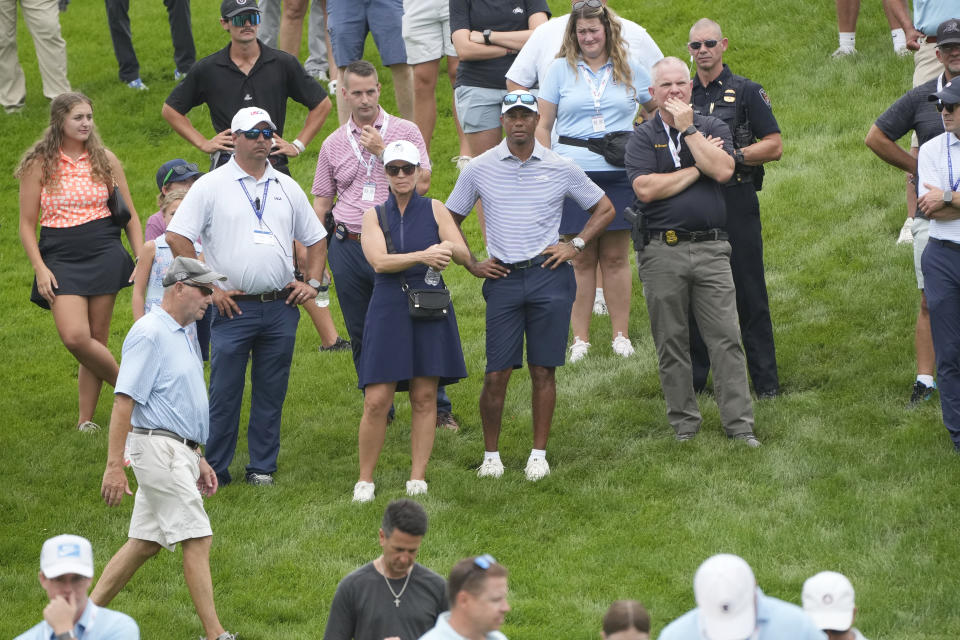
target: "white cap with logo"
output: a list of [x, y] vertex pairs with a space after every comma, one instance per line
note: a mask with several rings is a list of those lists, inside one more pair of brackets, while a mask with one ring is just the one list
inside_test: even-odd
[[398, 140], [388, 144], [384, 150], [382, 156], [384, 165], [397, 160], [401, 160], [414, 165], [420, 165], [420, 153], [416, 146], [411, 142], [404, 140]]
[[252, 129], [261, 122], [266, 122], [271, 128], [276, 129], [277, 127], [272, 121], [267, 111], [258, 107], [248, 107], [239, 110], [234, 116], [231, 123], [231, 131], [235, 133]]
[[852, 584], [844, 575], [831, 571], [823, 571], [809, 578], [804, 584], [802, 592], [802, 603], [804, 611], [810, 616], [818, 627], [823, 630], [840, 631], [847, 631], [853, 624], [855, 606], [854, 591]]
[[94, 569], [92, 549], [90, 542], [83, 537], [67, 534], [63, 534], [46, 540], [42, 546], [40, 562], [40, 570], [46, 578], [51, 579], [70, 573], [77, 574], [91, 579], [94, 574]]
[[742, 640], [751, 636], [757, 625], [756, 594], [756, 581], [750, 566], [740, 557], [730, 554], [719, 554], [705, 560], [698, 569], [694, 578], [694, 589], [698, 610], [699, 623], [704, 636], [709, 640]]

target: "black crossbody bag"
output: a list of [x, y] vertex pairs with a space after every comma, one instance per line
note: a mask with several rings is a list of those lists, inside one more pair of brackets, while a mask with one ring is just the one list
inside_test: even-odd
[[601, 137], [586, 139], [581, 139], [564, 136], [558, 136], [558, 143], [586, 148], [593, 153], [603, 156], [608, 163], [614, 166], [625, 167], [625, 151], [627, 143], [632, 134], [632, 131], [618, 131], [609, 133]]
[[[403, 272], [401, 272], [401, 282], [403, 291], [407, 294], [409, 315], [416, 319], [441, 319], [447, 317], [451, 299], [450, 291], [445, 287], [438, 289], [413, 289], [408, 286]], [[376, 209], [380, 226], [384, 236], [388, 253], [396, 254], [384, 208], [378, 205]]]
[[107, 201], [107, 206], [110, 212], [113, 223], [124, 229], [131, 219], [131, 213], [116, 183], [115, 183]]

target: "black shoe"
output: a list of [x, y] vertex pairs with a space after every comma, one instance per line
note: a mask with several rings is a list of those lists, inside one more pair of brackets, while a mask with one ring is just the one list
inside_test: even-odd
[[318, 352], [330, 352], [351, 350], [352, 348], [350, 341], [346, 340], [339, 336], [338, 336], [335, 342], [327, 348], [322, 345], [318, 347]]
[[923, 383], [917, 380], [913, 386], [911, 397], [907, 408], [914, 408], [922, 402], [929, 400], [932, 396], [933, 392], [936, 388], [936, 384], [928, 387]]
[[772, 399], [777, 398], [780, 394], [780, 389], [770, 389], [772, 390], [757, 391], [756, 393], [758, 400]]

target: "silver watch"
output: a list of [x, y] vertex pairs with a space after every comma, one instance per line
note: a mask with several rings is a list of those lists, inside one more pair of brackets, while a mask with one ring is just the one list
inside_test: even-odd
[[943, 193], [943, 201], [946, 205], [950, 205], [953, 200], [953, 191], [949, 189], [945, 189]]
[[322, 282], [312, 278], [305, 283], [312, 287], [319, 292], [321, 292]]
[[582, 252], [585, 246], [585, 241], [580, 237], [578, 236], [573, 238], [570, 242], [577, 252]]

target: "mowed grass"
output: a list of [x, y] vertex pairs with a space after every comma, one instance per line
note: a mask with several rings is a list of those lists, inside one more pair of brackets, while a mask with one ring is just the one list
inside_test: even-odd
[[[443, 574], [460, 557], [489, 551], [511, 569], [511, 612], [504, 630], [513, 639], [595, 638], [602, 612], [613, 598], [638, 598], [651, 610], [655, 632], [693, 605], [692, 574], [703, 559], [716, 552], [738, 552], [750, 562], [767, 594], [798, 602], [803, 579], [825, 568], [846, 572], [858, 589], [858, 625], [869, 638], [954, 639], [960, 626], [955, 600], [960, 461], [952, 452], [935, 402], [909, 413], [904, 408], [915, 369], [912, 344], [917, 303], [911, 249], [893, 245], [905, 214], [902, 175], [875, 158], [861, 143], [872, 120], [910, 86], [911, 60], [895, 58], [880, 8], [864, 3], [856, 59], [831, 61], [836, 29], [832, 4], [731, 0], [721, 3], [613, 0], [614, 9], [645, 26], [666, 54], [684, 57], [688, 26], [708, 12], [732, 39], [726, 61], [767, 88], [784, 135], [784, 159], [769, 168], [761, 197], [768, 279], [784, 397], [755, 405], [761, 450], [739, 448], [723, 437], [714, 400], [703, 397], [704, 429], [696, 441], [675, 444], [665, 416], [641, 287], [635, 285], [630, 330], [639, 353], [626, 362], [612, 355], [608, 321], [594, 321], [591, 356], [558, 372], [558, 401], [549, 453], [553, 474], [534, 486], [521, 476], [530, 442], [529, 376], [517, 370], [507, 400], [501, 449], [508, 471], [500, 481], [478, 481], [473, 473], [483, 449], [477, 403], [484, 366], [484, 307], [478, 282], [457, 266], [449, 272], [470, 378], [449, 388], [462, 431], [438, 433], [424, 502], [432, 521], [418, 560]], [[348, 354], [317, 354], [318, 337], [306, 318], [300, 328], [286, 405], [277, 487], [255, 490], [239, 482], [206, 502], [215, 533], [212, 566], [219, 617], [246, 640], [320, 637], [339, 578], [377, 555], [376, 530], [385, 503], [402, 495], [409, 465], [409, 405], [401, 398], [376, 475], [378, 499], [364, 507], [351, 504], [361, 400]], [[28, 32], [21, 22], [18, 38], [29, 89], [26, 110], [3, 118], [7, 149], [0, 160], [2, 296], [2, 466], [6, 489], [0, 496], [0, 636], [11, 637], [38, 621], [45, 601], [36, 579], [40, 543], [50, 535], [73, 531], [93, 540], [98, 572], [125, 539], [132, 501], [108, 510], [98, 495], [106, 452], [106, 433], [88, 437], [76, 433], [76, 363], [59, 342], [51, 317], [27, 301], [31, 272], [17, 238], [17, 185], [11, 175], [21, 152], [40, 135], [48, 116]], [[101, 136], [123, 161], [142, 221], [154, 211], [156, 167], [176, 155], [204, 162], [158, 115], [173, 82], [172, 48], [161, 3], [132, 3], [133, 33], [149, 93], [133, 93], [118, 82], [102, 2], [73, 2], [62, 18], [72, 84], [92, 97]], [[111, 605], [136, 617], [146, 638], [188, 638], [201, 632], [175, 555], [163, 553], [140, 571]], [[449, 87], [442, 79], [438, 92], [441, 117], [432, 148], [434, 197], [445, 198], [456, 179]], [[214, 1], [194, 2], [194, 34], [200, 56], [225, 46]], [[337, 125], [332, 116], [302, 158], [291, 163], [294, 176], [308, 190], [320, 141]], [[109, 346], [117, 356], [131, 321], [129, 291], [119, 294]], [[286, 137], [296, 134], [305, 111], [290, 103]], [[112, 402], [105, 388], [95, 420], [107, 426]], [[383, 73], [383, 105], [395, 111], [389, 73]], [[243, 434], [232, 471], [239, 476], [247, 459]], [[205, 108], [191, 113], [200, 130], [212, 135]], [[474, 219], [466, 224], [474, 251], [482, 249]], [[566, 12], [565, 3], [552, 0], [555, 15]], [[379, 62], [372, 41], [366, 57]]]

